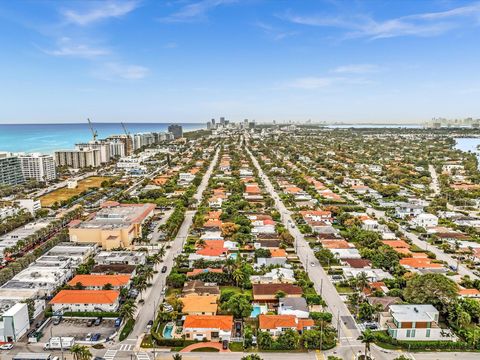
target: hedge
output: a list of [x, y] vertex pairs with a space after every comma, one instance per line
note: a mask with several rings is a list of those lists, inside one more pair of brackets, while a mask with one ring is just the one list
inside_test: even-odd
[[160, 338], [160, 339], [155, 336], [154, 336], [157, 346], [174, 347], [183, 347], [191, 345], [195, 343], [199, 342], [194, 340], [174, 339], [170, 339]]
[[124, 341], [122, 340], [126, 339], [133, 329], [135, 322], [135, 320], [133, 319], [129, 319], [124, 326], [120, 334], [119, 339], [120, 341]]
[[452, 341], [437, 340], [425, 341], [413, 341], [397, 340], [391, 337], [384, 331], [375, 331], [374, 334], [376, 341], [400, 347], [404, 349], [414, 350], [472, 350], [472, 345], [465, 342], [459, 341], [458, 342]]

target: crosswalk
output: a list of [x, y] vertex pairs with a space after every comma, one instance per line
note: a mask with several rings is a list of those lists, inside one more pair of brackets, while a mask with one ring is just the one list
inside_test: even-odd
[[114, 350], [111, 349], [107, 350], [104, 356], [102, 357], [106, 360], [113, 360], [115, 357], [117, 353], [117, 350]]
[[144, 352], [140, 352], [136, 354], [136, 356], [137, 360], [150, 360], [150, 358], [148, 354]]
[[121, 344], [119, 350], [120, 351], [131, 351], [133, 347], [133, 345], [131, 344]]

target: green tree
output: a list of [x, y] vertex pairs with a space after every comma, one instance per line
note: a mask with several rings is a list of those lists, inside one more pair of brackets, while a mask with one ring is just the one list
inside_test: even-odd
[[271, 349], [273, 342], [273, 341], [272, 337], [270, 333], [265, 331], [259, 331], [257, 335], [257, 342], [260, 349], [265, 350]]
[[264, 360], [257, 354], [251, 354], [247, 355], [241, 358], [241, 360]]
[[403, 293], [405, 300], [410, 303], [425, 304], [431, 304], [441, 311], [445, 311], [448, 304], [450, 304], [457, 296], [458, 287], [456, 283], [442, 274], [429, 273], [422, 275], [416, 275], [407, 281], [406, 287]]
[[300, 340], [300, 336], [296, 330], [291, 329], [287, 329], [284, 331], [277, 337], [276, 342], [278, 345], [278, 347], [284, 350], [293, 350], [298, 348]]
[[248, 317], [252, 313], [253, 309], [250, 296], [246, 294], [239, 294], [237, 293], [229, 298], [229, 299], [222, 307], [222, 308], [231, 312], [235, 318], [243, 318]]
[[365, 351], [364, 356], [365, 354], [365, 360], [368, 359], [368, 353], [370, 350], [370, 344], [374, 341], [375, 337], [373, 333], [370, 329], [366, 329], [366, 330], [362, 332], [362, 333], [358, 338], [361, 342], [365, 344]]

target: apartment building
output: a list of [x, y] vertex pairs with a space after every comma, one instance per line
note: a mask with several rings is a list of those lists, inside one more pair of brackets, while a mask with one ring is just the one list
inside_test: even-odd
[[53, 312], [93, 312], [97, 311], [110, 312], [116, 311], [119, 306], [119, 291], [113, 290], [61, 290], [50, 302]]
[[49, 181], [56, 179], [55, 159], [53, 155], [48, 155], [37, 153], [25, 154], [27, 153], [19, 153], [18, 158], [20, 159], [22, 172], [25, 179], [33, 179], [40, 182]]
[[65, 166], [76, 169], [88, 167], [98, 167], [101, 163], [101, 159], [100, 150], [96, 149], [86, 148], [81, 149], [67, 150], [55, 151], [55, 161], [58, 166]]
[[0, 185], [16, 185], [24, 183], [25, 179], [23, 175], [20, 159], [16, 156], [11, 153], [4, 152], [0, 152]]

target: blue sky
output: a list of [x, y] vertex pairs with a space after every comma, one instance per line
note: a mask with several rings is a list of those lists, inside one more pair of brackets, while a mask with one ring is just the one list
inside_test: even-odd
[[479, 59], [480, 19], [480, 1], [423, 0], [369, 1], [303, 0], [189, 0], [33, 1], [0, 1], [0, 123], [83, 122], [88, 116], [98, 122], [204, 122], [213, 117], [225, 116], [233, 121], [246, 118], [264, 121], [298, 120], [395, 123], [425, 121], [435, 116], [454, 117], [480, 117], [480, 63]]

